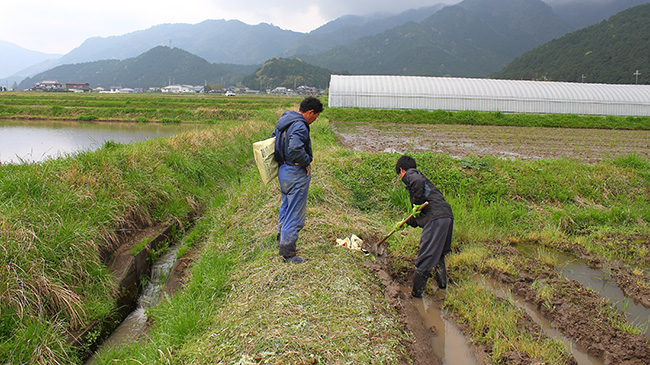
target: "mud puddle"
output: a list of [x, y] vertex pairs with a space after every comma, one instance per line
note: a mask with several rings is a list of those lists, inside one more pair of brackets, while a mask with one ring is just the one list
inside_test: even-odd
[[572, 355], [576, 361], [577, 365], [601, 365], [605, 363], [601, 360], [588, 354], [586, 349], [575, 344], [552, 326], [550, 322], [543, 315], [533, 304], [529, 303], [522, 298], [512, 295], [511, 291], [504, 285], [500, 283], [485, 277], [477, 276], [475, 280], [481, 282], [483, 286], [491, 290], [495, 295], [512, 303], [517, 307], [525, 311], [532, 320], [539, 325], [545, 335], [550, 338], [561, 341], [565, 347]]
[[[176, 260], [177, 253], [180, 248], [180, 243], [172, 246], [159, 258], [154, 263], [151, 269], [151, 275], [150, 279], [139, 298], [137, 308], [126, 317], [123, 321], [107, 339], [102, 344], [95, 353], [100, 353], [102, 350], [116, 347], [122, 344], [130, 343], [136, 341], [145, 332], [147, 319], [146, 310], [149, 307], [154, 306], [158, 303], [167, 278]], [[95, 354], [86, 361], [85, 365], [90, 365], [95, 364]]]
[[[420, 314], [425, 325], [433, 330], [434, 334], [431, 345], [436, 356], [446, 365], [474, 365], [478, 364], [474, 357], [466, 339], [459, 329], [452, 323], [444, 319], [444, 312], [435, 303], [436, 298], [440, 296], [444, 296], [444, 292], [440, 291], [436, 291], [433, 298], [425, 296], [421, 299], [412, 298], [411, 300]], [[406, 297], [410, 297], [411, 288], [403, 285], [401, 287], [402, 291]]]
[[[552, 256], [556, 272], [568, 279], [580, 283], [583, 287], [588, 288], [595, 292], [612, 306], [626, 317], [628, 321], [634, 325], [645, 334], [646, 337], [650, 338], [650, 310], [626, 295], [619, 287], [614, 279], [607, 270], [600, 270], [589, 267], [585, 261], [565, 253], [554, 250], [545, 247], [543, 252], [548, 253]], [[535, 258], [537, 248], [531, 245], [520, 244], [515, 247], [525, 256], [531, 258]]]

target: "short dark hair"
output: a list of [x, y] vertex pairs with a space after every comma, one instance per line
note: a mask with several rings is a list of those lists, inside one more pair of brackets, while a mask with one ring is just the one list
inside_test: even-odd
[[395, 169], [396, 173], [398, 174], [400, 173], [400, 169], [407, 170], [411, 168], [417, 168], [416, 162], [412, 157], [407, 155], [402, 155], [397, 161]]
[[299, 111], [302, 113], [312, 110], [315, 114], [320, 113], [324, 110], [323, 105], [319, 99], [309, 96], [311, 97], [307, 97], [300, 103], [300, 107]]

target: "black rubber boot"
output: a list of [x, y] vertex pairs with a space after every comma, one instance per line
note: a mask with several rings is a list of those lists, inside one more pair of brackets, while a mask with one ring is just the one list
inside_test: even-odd
[[438, 288], [442, 289], [446, 289], [447, 283], [447, 275], [446, 266], [444, 261], [444, 257], [442, 257], [439, 263], [435, 266], [434, 270], [435, 274], [435, 278], [438, 285]]
[[284, 261], [288, 263], [300, 264], [308, 260], [309, 259], [304, 259], [298, 256], [292, 256], [290, 257], [284, 257]]
[[421, 298], [425, 290], [428, 279], [431, 275], [422, 271], [416, 268], [413, 275], [413, 286], [411, 296], [415, 298]]

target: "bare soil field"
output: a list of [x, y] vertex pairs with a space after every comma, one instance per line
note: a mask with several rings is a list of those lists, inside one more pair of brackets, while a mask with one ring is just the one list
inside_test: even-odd
[[559, 128], [462, 125], [441, 125], [427, 124], [413, 125], [382, 123], [352, 122], [332, 122], [333, 128], [339, 141], [344, 147], [357, 150], [376, 152], [417, 152], [428, 151], [447, 154], [459, 158], [470, 156], [492, 156], [504, 158], [537, 160], [551, 158], [567, 158], [589, 163], [595, 163], [601, 160], [634, 153], [650, 158], [650, 131], [577, 129]]

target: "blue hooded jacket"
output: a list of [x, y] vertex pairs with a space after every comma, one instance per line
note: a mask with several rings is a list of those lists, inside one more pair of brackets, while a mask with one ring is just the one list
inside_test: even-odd
[[281, 164], [285, 163], [292, 165], [298, 164], [300, 166], [305, 168], [311, 164], [313, 158], [310, 135], [310, 127], [308, 122], [300, 113], [293, 111], [285, 111], [278, 120], [274, 131], [272, 137], [276, 136], [275, 153], [275, 159]]

